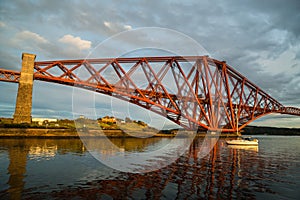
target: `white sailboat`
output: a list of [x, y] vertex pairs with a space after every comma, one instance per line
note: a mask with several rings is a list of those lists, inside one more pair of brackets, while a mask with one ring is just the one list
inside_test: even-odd
[[258, 146], [258, 140], [250, 137], [238, 137], [238, 138], [234, 140], [229, 140], [225, 142], [229, 145], [241, 145], [254, 146]]
[[[250, 146], [258, 146], [258, 140], [254, 138], [248, 137], [238, 137], [238, 138], [234, 140], [230, 140], [226, 141], [227, 145], [239, 145], [239, 146], [243, 145]], [[237, 129], [237, 136], [238, 134], [238, 109], [236, 105], [235, 111], [236, 115]]]

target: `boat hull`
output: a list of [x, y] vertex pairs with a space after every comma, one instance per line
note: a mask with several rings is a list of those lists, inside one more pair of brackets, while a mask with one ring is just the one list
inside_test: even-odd
[[228, 148], [233, 149], [243, 150], [252, 151], [258, 152], [258, 150], [259, 146], [257, 145], [228, 145]]
[[258, 142], [254, 141], [239, 140], [230, 140], [232, 141], [227, 141], [225, 142], [229, 145], [236, 145], [251, 146], [258, 146]]

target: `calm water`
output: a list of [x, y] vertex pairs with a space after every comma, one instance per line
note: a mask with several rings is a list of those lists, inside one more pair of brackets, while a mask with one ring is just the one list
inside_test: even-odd
[[[182, 156], [174, 163], [157, 171], [141, 174], [124, 173], [106, 167], [97, 160], [88, 152], [79, 139], [0, 139], [0, 199], [300, 199], [300, 136], [256, 136], [260, 141], [259, 148], [231, 148], [226, 145], [224, 140], [220, 139], [209, 154], [203, 158], [198, 157], [202, 142], [201, 138], [195, 140], [186, 154]], [[144, 151], [172, 139], [164, 138], [153, 138], [151, 139], [114, 139], [114, 143], [123, 147], [125, 151], [137, 152]]]

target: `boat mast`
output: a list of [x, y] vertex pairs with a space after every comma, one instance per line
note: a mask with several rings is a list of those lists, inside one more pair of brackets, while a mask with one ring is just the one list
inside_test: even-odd
[[236, 120], [236, 128], [237, 126], [236, 130], [237, 136], [238, 134], [238, 110], [237, 103], [235, 108]]

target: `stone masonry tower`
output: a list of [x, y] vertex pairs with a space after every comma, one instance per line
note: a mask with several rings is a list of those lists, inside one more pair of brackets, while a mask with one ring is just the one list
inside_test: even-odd
[[32, 100], [33, 78], [34, 67], [34, 63], [36, 55], [32, 54], [24, 53], [22, 55], [22, 66], [17, 95], [16, 104], [13, 123], [31, 123], [31, 118]]

